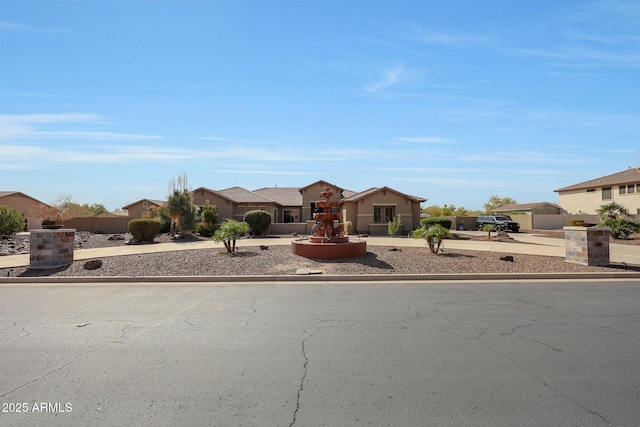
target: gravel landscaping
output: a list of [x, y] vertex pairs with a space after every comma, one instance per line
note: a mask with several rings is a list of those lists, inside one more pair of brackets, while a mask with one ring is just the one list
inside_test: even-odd
[[[566, 262], [565, 258], [462, 250], [448, 250], [444, 253], [432, 254], [427, 248], [413, 247], [368, 246], [366, 255], [359, 258], [329, 261], [308, 259], [291, 254], [290, 246], [271, 245], [264, 251], [257, 246], [244, 246], [240, 240], [238, 252], [231, 254], [227, 253], [222, 245], [214, 249], [178, 250], [168, 252], [100, 258], [102, 266], [94, 270], [84, 269], [85, 261], [77, 261], [68, 267], [45, 270], [36, 270], [23, 267], [0, 270], [0, 277], [75, 276], [125, 276], [129, 277], [150, 276], [225, 276], [248, 275], [296, 275], [296, 269], [307, 268], [331, 275], [391, 274], [532, 273], [557, 273], [608, 272], [623, 270], [623, 266], [613, 265], [606, 267], [585, 266]], [[86, 233], [76, 240], [76, 249], [124, 245], [127, 240], [107, 240], [111, 236]], [[157, 238], [156, 242], [170, 242], [169, 236], [164, 235]], [[514, 262], [501, 260], [505, 255], [513, 255]], [[639, 267], [627, 266], [629, 271], [640, 271]], [[188, 240], [199, 239], [194, 236], [187, 236]], [[269, 239], [264, 239], [264, 244], [269, 246]]]

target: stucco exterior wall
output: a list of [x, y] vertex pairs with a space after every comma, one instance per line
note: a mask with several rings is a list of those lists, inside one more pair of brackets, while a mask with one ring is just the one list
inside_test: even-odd
[[218, 219], [219, 222], [227, 218], [234, 219], [234, 203], [229, 200], [222, 197], [217, 194], [212, 193], [205, 190], [199, 190], [192, 193], [192, 204], [199, 206], [203, 206], [208, 201], [209, 205], [214, 205], [217, 207]]
[[406, 233], [420, 227], [420, 204], [400, 195], [390, 191], [380, 191], [367, 196], [356, 202], [343, 203], [343, 209], [346, 213], [344, 220], [352, 221], [355, 230], [360, 233], [381, 234], [386, 234], [386, 228], [384, 228], [384, 233], [381, 233], [382, 225], [386, 225], [386, 221], [379, 223], [374, 223], [374, 206], [391, 206], [395, 208], [395, 215], [401, 215], [402, 225], [401, 233]]
[[596, 214], [596, 210], [602, 205], [612, 202], [616, 202], [624, 206], [628, 209], [629, 214], [636, 214], [640, 213], [640, 192], [620, 194], [619, 186], [613, 186], [611, 189], [611, 199], [602, 199], [602, 188], [596, 188], [595, 191], [588, 192], [584, 189], [564, 192], [559, 194], [559, 205], [568, 212], [574, 214], [582, 213], [587, 214]]
[[29, 212], [38, 208], [42, 204], [33, 199], [20, 194], [13, 194], [0, 198], [0, 205], [10, 207], [18, 211], [27, 217]]
[[341, 195], [341, 191], [337, 187], [328, 185], [325, 183], [316, 183], [306, 188], [301, 190], [303, 200], [302, 204], [300, 222], [313, 219], [311, 208], [311, 204], [323, 199], [322, 198], [321, 194], [327, 186], [333, 194], [330, 200], [335, 201], [340, 201]]

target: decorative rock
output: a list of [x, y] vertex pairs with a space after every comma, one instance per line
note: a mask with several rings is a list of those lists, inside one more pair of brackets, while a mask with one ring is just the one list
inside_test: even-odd
[[260, 245], [260, 249], [263, 250], [268, 250], [269, 248], [268, 246], [264, 245]]
[[85, 263], [83, 267], [87, 270], [95, 270], [101, 267], [102, 265], [102, 261], [98, 259], [96, 260], [90, 260]]
[[514, 257], [510, 255], [506, 255], [508, 256], [500, 257], [500, 260], [511, 262], [514, 262]]

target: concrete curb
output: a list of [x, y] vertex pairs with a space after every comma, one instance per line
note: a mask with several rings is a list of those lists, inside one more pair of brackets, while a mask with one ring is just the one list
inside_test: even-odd
[[67, 283], [71, 284], [86, 283], [90, 284], [145, 283], [186, 283], [190, 284], [199, 283], [239, 283], [243, 282], [260, 283], [309, 282], [346, 282], [433, 281], [459, 281], [482, 280], [502, 281], [519, 280], [565, 280], [610, 279], [640, 279], [640, 272], [615, 272], [597, 273], [512, 273], [468, 274], [420, 274], [380, 275], [270, 275], [212, 276], [107, 276], [29, 277], [19, 278], [13, 277], [0, 277], [0, 286], [7, 285], [34, 284], [60, 284]]

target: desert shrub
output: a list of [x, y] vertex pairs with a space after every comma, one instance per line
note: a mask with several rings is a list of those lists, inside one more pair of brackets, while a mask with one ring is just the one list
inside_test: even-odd
[[0, 235], [12, 235], [24, 230], [26, 223], [26, 219], [20, 212], [13, 208], [6, 206], [0, 206]]
[[202, 208], [201, 214], [201, 218], [202, 222], [205, 222], [211, 224], [217, 224], [218, 220], [217, 206], [213, 205], [209, 205], [207, 201]]
[[269, 227], [271, 223], [271, 215], [267, 212], [263, 210], [252, 210], [245, 213], [244, 216], [243, 221], [247, 223], [250, 228], [252, 233], [256, 235], [260, 235], [264, 233]]
[[346, 235], [353, 234], [353, 225], [352, 221], [346, 221], [344, 224], [344, 228]]
[[160, 233], [169, 233], [171, 225], [171, 219], [168, 208], [163, 206], [164, 207], [150, 207], [148, 217], [154, 219], [161, 221], [161, 226]]
[[394, 219], [388, 223], [388, 233], [391, 237], [395, 237], [397, 233], [402, 227], [401, 215], [397, 215], [395, 219]]
[[199, 210], [199, 216], [200, 220], [195, 226], [194, 232], [202, 236], [207, 237], [212, 237], [218, 227], [217, 220], [218, 222], [217, 206], [209, 204], [208, 199], [203, 206]]
[[217, 229], [219, 228], [219, 225], [214, 223], [213, 224], [206, 222], [199, 222], [196, 226], [194, 232], [199, 235], [205, 237], [212, 237]]
[[132, 235], [135, 241], [142, 242], [152, 242], [159, 233], [163, 224], [158, 220], [147, 218], [139, 218], [133, 220], [128, 223], [128, 230]]
[[428, 218], [423, 218], [420, 222], [421, 226], [425, 228], [438, 224], [447, 229], [451, 229], [452, 222], [451, 220], [444, 217], [426, 217]]
[[610, 228], [610, 232], [612, 237], [616, 239], [627, 239], [631, 234], [640, 232], [640, 223], [639, 223], [622, 218], [617, 219], [604, 220], [601, 224], [602, 225]]

